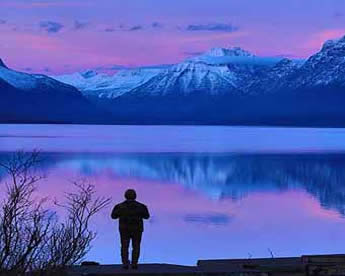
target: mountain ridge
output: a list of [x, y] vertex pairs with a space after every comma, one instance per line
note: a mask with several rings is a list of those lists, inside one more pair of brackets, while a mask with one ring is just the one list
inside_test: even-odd
[[[163, 95], [173, 93], [178, 93], [186, 95], [194, 91], [209, 90], [210, 94], [223, 94], [227, 88], [234, 88], [241, 86], [248, 70], [256, 71], [259, 67], [263, 68], [275, 64], [279, 60], [272, 60], [268, 62], [264, 58], [258, 57], [239, 47], [233, 47], [231, 48], [213, 48], [207, 52], [201, 55], [187, 59], [180, 63], [159, 69], [136, 69], [122, 70], [112, 76], [97, 74], [90, 78], [83, 77], [83, 73], [75, 73], [71, 75], [55, 76], [51, 76], [59, 80], [74, 85], [82, 91], [85, 95], [112, 99], [129, 93], [132, 97], [135, 93], [142, 95], [141, 91], [146, 90], [150, 90], [152, 95]], [[264, 59], [266, 63], [260, 64]], [[119, 83], [117, 88], [114, 83]], [[231, 63], [232, 67], [228, 67], [229, 63]], [[103, 78], [104, 82], [99, 80]]]
[[45, 75], [33, 74], [28, 74], [9, 69], [1, 60], [0, 73], [0, 122], [5, 123], [78, 123], [88, 122], [95, 123], [105, 121], [105, 112], [92, 105], [75, 87], [58, 81]]
[[[126, 69], [110, 76], [92, 71], [54, 77], [56, 83], [50, 78], [43, 75], [31, 75], [0, 67], [0, 77], [2, 72], [7, 72], [6, 78], [8, 83], [18, 89], [31, 91], [37, 88], [36, 81], [40, 84], [38, 89], [56, 87], [62, 90], [65, 84], [71, 89], [73, 82], [81, 92], [74, 90], [91, 104], [88, 108], [101, 110], [108, 114], [106, 119], [100, 119], [101, 122], [113, 124], [156, 124], [243, 125], [320, 126], [325, 127], [345, 126], [345, 111], [343, 107], [345, 100], [345, 36], [339, 39], [326, 41], [319, 51], [302, 62], [285, 58], [276, 58], [258, 57], [240, 48], [214, 48], [204, 54], [187, 59], [181, 63], [169, 66]], [[23, 88], [22, 81], [27, 87]]]

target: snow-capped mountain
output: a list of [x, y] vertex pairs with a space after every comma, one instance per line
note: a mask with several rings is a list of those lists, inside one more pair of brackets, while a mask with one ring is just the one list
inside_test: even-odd
[[341, 38], [333, 40], [329, 40], [324, 43], [320, 51], [313, 55], [303, 62], [284, 59], [268, 70], [262, 75], [255, 78], [244, 88], [247, 92], [254, 91], [258, 94], [285, 91], [310, 91], [322, 89], [326, 91], [329, 89], [333, 90], [337, 88], [345, 89], [345, 36]]
[[196, 124], [277, 125], [320, 126], [345, 126], [345, 111], [343, 107], [345, 100], [345, 38], [326, 42], [320, 51], [305, 61], [284, 59], [276, 60], [262, 59], [242, 50], [231, 51], [231, 50], [214, 49], [203, 55], [187, 60], [160, 73], [144, 84], [115, 99], [111, 104], [107, 105], [108, 110], [112, 110], [118, 118], [126, 118], [127, 122], [144, 123]]
[[104, 112], [98, 110], [74, 87], [58, 81], [44, 75], [24, 73], [9, 69], [1, 59], [0, 61], [0, 119], [1, 122], [91, 122], [97, 122], [104, 118]]
[[272, 60], [268, 61], [254, 55], [238, 47], [233, 48], [214, 48], [202, 55], [187, 59], [183, 62], [167, 68], [144, 68], [125, 70], [119, 72], [112, 76], [97, 73], [90, 71], [70, 75], [52, 76], [58, 80], [73, 85], [82, 91], [83, 95], [113, 99], [128, 93], [131, 96], [161, 96], [174, 94], [189, 95], [195, 92], [200, 93], [205, 93], [211, 95], [217, 95], [230, 92], [230, 90], [236, 93], [247, 80], [260, 70], [277, 62], [279, 60]]
[[0, 78], [15, 88], [19, 89], [23, 91], [29, 91], [39, 89], [43, 92], [44, 89], [46, 92], [51, 89], [51, 90], [60, 91], [56, 93], [62, 93], [71, 94], [69, 96], [80, 95], [79, 91], [78, 91], [73, 87], [64, 83], [55, 80], [44, 75], [38, 74], [30, 74], [24, 73], [9, 69], [4, 63], [4, 62], [0, 60]]
[[242, 80], [239, 75], [232, 71], [225, 65], [211, 65], [203, 62], [186, 61], [174, 66], [158, 74], [142, 84], [133, 89], [129, 92], [131, 96], [141, 96], [145, 95], [152, 96], [160, 96], [176, 94], [183, 95], [191, 94], [196, 92], [207, 93], [211, 95], [215, 95], [223, 93], [229, 90], [236, 90], [239, 82]]
[[[49, 96], [55, 94], [78, 95], [98, 108], [110, 113], [109, 119], [111, 123], [142, 124], [174, 124], [279, 125], [320, 126], [345, 126], [345, 111], [343, 107], [345, 100], [345, 37], [338, 39], [325, 42], [320, 51], [306, 60], [296, 60], [256, 56], [240, 48], [214, 48], [203, 54], [187, 59], [181, 63], [165, 67], [140, 68], [123, 70], [111, 76], [91, 71], [60, 76], [54, 76], [54, 80], [42, 75], [32, 75], [11, 71], [1, 61], [0, 77], [6, 81], [0, 84], [22, 91], [50, 91]], [[70, 85], [77, 87], [81, 92], [84, 98]]]
[[326, 41], [319, 52], [313, 55], [299, 68], [284, 81], [283, 81], [278, 85], [282, 88], [297, 89], [313, 88], [329, 86], [345, 87], [345, 36], [339, 39], [331, 40]]

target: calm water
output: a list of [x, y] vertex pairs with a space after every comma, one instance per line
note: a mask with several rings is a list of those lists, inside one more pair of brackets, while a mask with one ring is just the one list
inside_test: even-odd
[[[199, 259], [212, 258], [227, 258], [270, 257], [270, 249], [276, 257], [323, 253], [344, 253], [345, 243], [345, 144], [345, 129], [242, 128], [238, 127], [157, 127], [99, 126], [0, 125], [0, 159], [18, 149], [41, 149], [45, 157], [42, 169], [48, 177], [39, 184], [40, 195], [61, 198], [64, 192], [71, 189], [70, 181], [86, 177], [96, 185], [99, 195], [112, 196], [112, 205], [121, 200], [124, 190], [130, 187], [137, 189], [140, 200], [148, 205], [153, 217], [145, 226], [142, 254], [141, 260], [145, 262], [163, 262], [193, 264]], [[119, 262], [119, 237], [117, 233], [117, 223], [109, 218], [111, 206], [93, 219], [93, 226], [98, 232], [98, 237], [87, 259], [108, 263]]]

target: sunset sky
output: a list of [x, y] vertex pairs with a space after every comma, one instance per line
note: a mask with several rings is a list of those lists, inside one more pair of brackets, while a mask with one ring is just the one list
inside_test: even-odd
[[0, 0], [0, 56], [8, 66], [21, 71], [50, 74], [68, 73], [93, 68], [115, 68], [123, 66], [136, 66], [177, 63], [186, 58], [207, 50], [212, 47], [224, 47], [239, 46], [258, 55], [274, 57], [280, 56], [304, 58], [317, 51], [325, 40], [345, 35], [345, 0], [170, 0]]

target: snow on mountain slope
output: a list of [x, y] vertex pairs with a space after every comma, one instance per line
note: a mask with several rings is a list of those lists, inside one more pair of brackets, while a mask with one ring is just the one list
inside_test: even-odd
[[135, 69], [122, 70], [111, 76], [93, 71], [88, 71], [80, 73], [75, 73], [70, 75], [52, 76], [54, 78], [60, 81], [74, 86], [80, 90], [85, 95], [90, 96], [94, 96], [102, 98], [114, 98], [119, 96], [131, 90], [149, 80], [163, 69], [149, 68], [145, 69], [139, 68]]
[[130, 92], [131, 95], [147, 95], [160, 96], [172, 94], [180, 94], [185, 95], [197, 92], [206, 92], [212, 95], [214, 95], [225, 92], [231, 89], [236, 89], [239, 80], [239, 76], [230, 70], [227, 65], [211, 65], [201, 62], [186, 61], [162, 72], [141, 85]]
[[103, 121], [108, 114], [100, 110], [84, 97], [76, 88], [43, 75], [26, 74], [7, 68], [1, 60], [0, 63], [0, 122], [21, 122], [40, 123], [44, 122], [65, 123], [91, 123]]
[[271, 93], [274, 93], [280, 85], [283, 80], [289, 77], [304, 64], [299, 61], [296, 61], [285, 58], [272, 67], [268, 68], [260, 74], [255, 75], [251, 80], [246, 83], [242, 89], [245, 94], [255, 95], [259, 95]]
[[3, 61], [0, 60], [0, 79], [1, 79], [8, 83], [15, 88], [19, 89], [23, 91], [40, 90], [42, 91], [51, 89], [62, 90], [62, 89], [66, 92], [70, 92], [76, 94], [80, 93], [71, 86], [48, 77], [44, 75], [36, 74], [29, 74], [20, 72], [10, 69], [5, 65]]
[[[254, 74], [263, 69], [267, 65], [259, 64], [253, 64], [253, 58], [259, 59], [250, 53], [240, 48], [232, 48], [228, 49], [220, 48], [214, 48], [202, 55], [188, 59], [183, 62], [165, 70], [155, 76], [130, 92], [124, 96], [145, 96], [186, 95], [195, 94], [220, 95], [228, 93], [241, 93], [241, 88], [246, 81]], [[240, 61], [233, 62], [237, 59], [242, 59]]]
[[[4, 80], [16, 88], [24, 90], [28, 90], [33, 89], [35, 88], [37, 84], [37, 80], [34, 76], [27, 74], [10, 70], [5, 66], [0, 66], [0, 78]], [[3, 62], [0, 63], [4, 64]]]
[[345, 87], [345, 36], [339, 39], [326, 41], [319, 52], [308, 58], [302, 66], [287, 78], [279, 83], [279, 88], [290, 89], [313, 88], [329, 86]]

